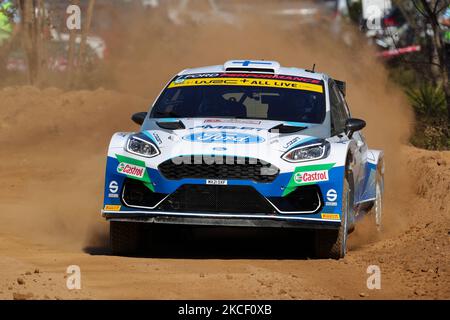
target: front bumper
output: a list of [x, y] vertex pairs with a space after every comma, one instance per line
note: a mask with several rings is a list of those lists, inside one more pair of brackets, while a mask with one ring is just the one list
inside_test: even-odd
[[218, 214], [214, 213], [209, 214], [201, 213], [178, 212], [176, 213], [171, 212], [141, 211], [112, 211], [102, 210], [102, 216], [109, 221], [123, 221], [147, 223], [162, 224], [174, 224], [200, 226], [222, 226], [243, 227], [284, 228], [321, 229], [338, 229], [340, 225], [340, 221], [302, 217], [276, 216], [232, 214], [222, 213]]
[[[267, 183], [261, 183], [245, 179], [235, 179], [227, 180], [226, 186], [218, 186], [209, 185], [207, 179], [193, 178], [184, 178], [177, 180], [166, 179], [158, 170], [141, 165], [146, 170], [143, 178], [130, 177], [118, 171], [119, 162], [114, 158], [108, 156], [105, 184], [105, 199], [102, 214], [107, 220], [136, 221], [155, 223], [201, 225], [271, 227], [288, 227], [314, 229], [325, 228], [337, 229], [340, 224], [341, 190], [344, 171], [343, 167], [321, 168], [311, 168], [311, 164], [302, 167], [310, 171], [327, 170], [329, 178], [323, 181], [295, 186], [291, 193], [286, 193], [296, 172], [281, 172], [274, 181]], [[318, 188], [320, 204], [309, 210], [288, 208], [291, 202], [285, 203], [286, 199], [301, 199], [302, 194], [295, 194], [305, 188]], [[150, 204], [131, 203], [124, 192], [127, 181], [133, 181], [140, 184], [148, 192], [160, 197]], [[237, 191], [232, 194], [217, 192], [224, 197], [211, 197], [217, 193], [211, 192], [204, 193], [204, 188], [224, 188]], [[253, 201], [259, 197], [261, 201]], [[172, 203], [178, 204], [175, 208]], [[239, 209], [234, 206], [239, 204]], [[187, 190], [193, 192], [183, 192]]]

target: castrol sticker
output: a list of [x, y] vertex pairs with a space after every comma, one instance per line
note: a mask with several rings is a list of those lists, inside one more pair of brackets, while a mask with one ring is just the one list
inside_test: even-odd
[[143, 167], [126, 163], [122, 162], [118, 164], [117, 171], [119, 173], [125, 174], [132, 177], [139, 178], [143, 178], [145, 173], [145, 167]]
[[321, 171], [300, 172], [296, 172], [294, 176], [294, 180], [296, 184], [302, 184], [316, 182], [329, 181], [328, 170], [319, 170]]
[[330, 170], [334, 167], [335, 163], [327, 163], [325, 164], [311, 165], [301, 166], [297, 167], [293, 173], [289, 182], [283, 192], [282, 196], [285, 196], [296, 189], [298, 186], [309, 185], [330, 181]]

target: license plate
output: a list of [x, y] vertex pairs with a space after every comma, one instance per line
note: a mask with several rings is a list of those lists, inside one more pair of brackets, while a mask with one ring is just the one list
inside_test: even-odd
[[227, 180], [223, 180], [211, 179], [207, 179], [206, 182], [207, 185], [227, 185]]

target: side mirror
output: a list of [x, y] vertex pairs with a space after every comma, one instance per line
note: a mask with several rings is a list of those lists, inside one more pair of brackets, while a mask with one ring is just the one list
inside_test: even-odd
[[139, 125], [142, 125], [147, 115], [147, 112], [139, 112], [134, 114], [133, 114], [131, 118], [133, 122], [134, 122]]
[[366, 125], [366, 123], [364, 120], [353, 118], [349, 118], [351, 119], [347, 119], [345, 126], [345, 132], [349, 139], [351, 138], [354, 132], [362, 130]]

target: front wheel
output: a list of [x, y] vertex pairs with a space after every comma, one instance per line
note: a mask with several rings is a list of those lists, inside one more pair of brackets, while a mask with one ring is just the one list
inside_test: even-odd
[[382, 173], [378, 170], [377, 171], [376, 183], [375, 190], [375, 198], [374, 205], [372, 209], [373, 218], [376, 228], [377, 231], [380, 232], [382, 231], [382, 222], [383, 200], [383, 193], [384, 181]]
[[351, 211], [352, 205], [352, 192], [347, 176], [344, 180], [342, 202], [342, 215], [341, 224], [338, 230], [316, 230], [315, 235], [315, 252], [317, 258], [325, 259], [329, 258], [334, 259], [339, 259], [345, 256], [347, 249], [348, 225], [348, 217]]

